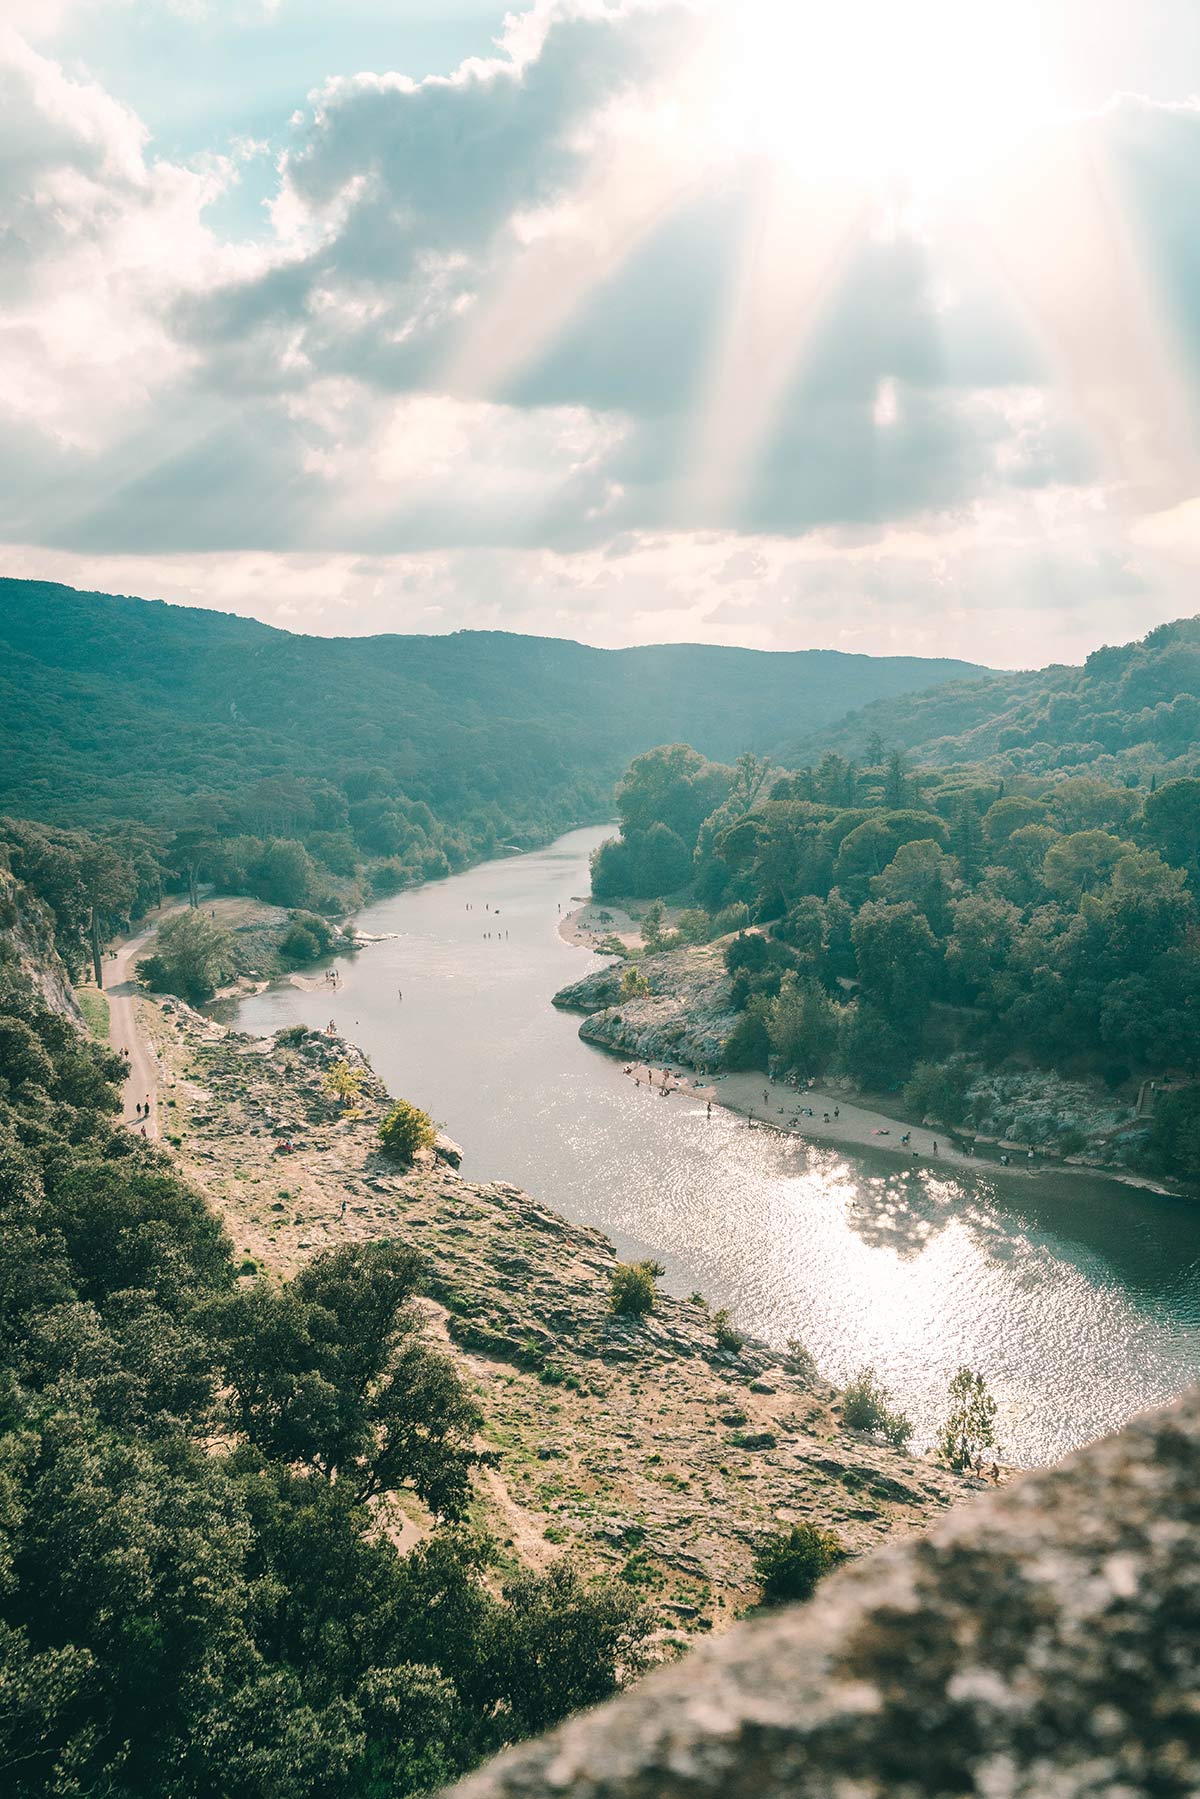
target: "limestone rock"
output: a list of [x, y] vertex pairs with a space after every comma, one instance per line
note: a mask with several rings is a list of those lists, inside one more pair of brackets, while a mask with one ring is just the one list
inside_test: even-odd
[[1187, 1799], [1200, 1789], [1200, 1401], [1199, 1388], [1170, 1409], [1146, 1416], [1057, 1466], [951, 1511], [928, 1536], [886, 1547], [826, 1581], [811, 1603], [740, 1628], [539, 1741], [510, 1751], [453, 1789], [455, 1799], [865, 1799]]

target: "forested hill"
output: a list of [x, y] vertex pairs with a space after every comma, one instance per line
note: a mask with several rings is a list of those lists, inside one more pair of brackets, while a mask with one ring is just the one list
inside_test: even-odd
[[685, 736], [710, 756], [731, 756], [748, 746], [767, 748], [869, 701], [981, 672], [955, 661], [856, 656], [824, 651], [769, 653], [695, 645], [604, 651], [565, 641], [496, 632], [339, 639], [304, 637], [217, 612], [73, 590], [51, 583], [0, 579], [0, 731], [0, 811], [62, 823], [91, 824], [129, 816], [156, 823], [197, 792], [240, 798], [264, 777], [339, 783], [349, 770], [370, 771], [375, 787], [428, 805], [445, 826], [533, 836], [604, 809], [612, 784], [633, 755], [667, 738]]
[[1087, 766], [1114, 776], [1154, 772], [1189, 774], [1200, 751], [1200, 615], [1158, 627], [1139, 642], [1096, 649], [1081, 667], [1053, 666], [1036, 672], [1004, 673], [939, 685], [936, 691], [883, 697], [831, 726], [818, 720], [790, 745], [784, 759], [800, 766], [831, 750], [853, 760], [877, 760], [877, 746], [914, 752], [922, 762], [938, 765], [989, 762], [1012, 771], [1045, 774]]

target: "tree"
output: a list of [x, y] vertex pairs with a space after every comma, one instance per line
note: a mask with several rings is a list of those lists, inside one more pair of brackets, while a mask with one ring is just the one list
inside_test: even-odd
[[1096, 891], [1108, 882], [1117, 863], [1135, 847], [1108, 833], [1100, 830], [1085, 830], [1059, 839], [1047, 849], [1042, 866], [1042, 880], [1047, 891], [1068, 904], [1076, 905], [1083, 894]]
[[940, 960], [938, 946], [926, 917], [910, 901], [898, 905], [874, 900], [862, 906], [851, 928], [862, 996], [894, 1022], [916, 1023], [922, 1019], [933, 993]]
[[838, 1019], [836, 1010], [823, 986], [816, 978], [784, 974], [779, 994], [771, 1005], [768, 1021], [770, 1043], [775, 1056], [783, 1067], [815, 1074], [823, 1073], [835, 1053], [838, 1040]]
[[316, 867], [303, 844], [296, 840], [275, 838], [268, 843], [251, 872], [255, 883], [255, 890], [260, 897], [272, 903], [287, 907], [305, 907], [311, 903], [316, 892], [317, 874]]
[[822, 1577], [847, 1556], [845, 1547], [835, 1532], [824, 1530], [805, 1520], [786, 1527], [759, 1541], [754, 1550], [755, 1572], [761, 1584], [763, 1604], [773, 1606], [802, 1601], [809, 1598]]
[[1167, 782], [1145, 799], [1144, 822], [1147, 833], [1170, 862], [1200, 873], [1200, 778], [1187, 778]]
[[436, 1138], [436, 1131], [432, 1120], [427, 1113], [405, 1100], [398, 1100], [381, 1125], [378, 1136], [384, 1152], [400, 1161], [411, 1163], [419, 1153], [432, 1148]]
[[139, 963], [139, 975], [152, 990], [178, 993], [193, 1004], [203, 1004], [234, 970], [233, 941], [229, 931], [202, 912], [189, 910], [171, 915], [158, 927], [153, 954]]
[[635, 964], [630, 963], [623, 970], [620, 989], [620, 996], [623, 1001], [645, 997], [651, 990], [649, 981]]
[[974, 1461], [985, 1448], [993, 1447], [996, 1442], [994, 1425], [998, 1405], [989, 1393], [982, 1375], [962, 1366], [951, 1380], [949, 1391], [950, 1411], [938, 1434], [938, 1452], [956, 1469], [961, 1470]]
[[931, 839], [914, 839], [902, 844], [884, 872], [870, 881], [870, 890], [873, 898], [895, 904], [911, 902], [925, 917], [936, 935], [944, 935], [948, 924], [951, 900], [958, 884], [959, 868], [954, 857], [946, 855], [939, 843]]
[[420, 1257], [401, 1244], [378, 1239], [318, 1255], [282, 1290], [264, 1279], [217, 1302], [211, 1313], [234, 1426], [256, 1450], [286, 1465], [300, 1464], [343, 1489], [356, 1504], [403, 1486], [411, 1487], [436, 1515], [459, 1516], [467, 1502], [479, 1411], [450, 1362], [425, 1342], [421, 1317], [410, 1304], [424, 1271]]
[[364, 1069], [352, 1067], [344, 1057], [324, 1072], [323, 1085], [344, 1107], [351, 1106], [361, 1095], [364, 1079]]
[[647, 909], [641, 922], [641, 935], [643, 943], [648, 951], [655, 952], [663, 946], [665, 909], [661, 899], [656, 899]]
[[544, 1731], [571, 1712], [600, 1702], [643, 1668], [652, 1620], [628, 1588], [613, 1579], [589, 1584], [569, 1560], [561, 1559], [544, 1572], [522, 1570], [503, 1586], [504, 1610], [498, 1617], [499, 1680], [519, 1735]]
[[914, 795], [914, 784], [910, 778], [905, 759], [901, 751], [897, 749], [889, 755], [886, 766], [883, 798], [885, 806], [894, 811], [902, 809], [910, 804]]

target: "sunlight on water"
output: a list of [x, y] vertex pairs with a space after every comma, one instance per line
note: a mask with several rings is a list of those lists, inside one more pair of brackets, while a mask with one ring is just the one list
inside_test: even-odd
[[927, 1441], [939, 1419], [949, 1377], [964, 1361], [984, 1372], [999, 1402], [1003, 1453], [1020, 1464], [1050, 1460], [1200, 1377], [1200, 1209], [1104, 1181], [1041, 1170], [950, 1179], [868, 1152], [850, 1154], [747, 1129], [731, 1115], [677, 1096], [665, 1101], [631, 1085], [617, 1060], [579, 1042], [577, 1018], [553, 1011], [555, 989], [587, 972], [592, 955], [562, 942], [556, 927], [587, 886], [587, 853], [607, 832], [577, 831], [546, 851], [494, 864], [369, 908], [359, 928], [398, 935], [338, 964], [344, 982], [337, 995], [282, 987], [242, 1004], [238, 1024], [255, 1032], [329, 1020], [366, 1050], [391, 1090], [425, 1105], [464, 1147], [469, 1178], [513, 1180], [573, 1219], [602, 1227], [624, 1252], [657, 1254], [672, 1292], [701, 1291], [746, 1328], [778, 1344], [799, 1335], [836, 1381], [872, 1362]]

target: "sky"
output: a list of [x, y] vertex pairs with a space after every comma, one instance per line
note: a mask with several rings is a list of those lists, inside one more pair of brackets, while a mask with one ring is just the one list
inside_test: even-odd
[[1200, 508], [1200, 10], [1193, 0], [544, 0], [512, 12], [474, 0], [0, 0], [0, 572], [234, 611], [313, 634], [511, 629], [607, 645], [683, 641], [963, 657], [1000, 668], [1073, 660], [1197, 609]]

